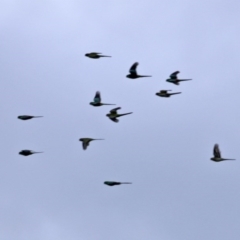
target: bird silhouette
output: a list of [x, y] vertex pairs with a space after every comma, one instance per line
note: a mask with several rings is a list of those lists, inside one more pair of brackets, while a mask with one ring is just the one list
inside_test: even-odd
[[19, 118], [18, 119], [24, 120], [28, 120], [34, 118], [39, 118], [44, 116], [35, 116], [25, 115], [21, 115], [17, 117]]
[[110, 111], [107, 115], [106, 113], [106, 116], [109, 117], [109, 119], [115, 122], [119, 122], [119, 120], [117, 118], [125, 115], [132, 114], [132, 112], [122, 114], [118, 114], [117, 111], [118, 110], [122, 108], [120, 107], [116, 107], [118, 108], [115, 108], [111, 110]]
[[44, 153], [42, 152], [36, 152], [29, 150], [23, 150], [19, 152], [20, 155], [27, 156], [38, 153]]
[[91, 105], [95, 107], [106, 105], [114, 105], [116, 104], [111, 104], [101, 103], [101, 95], [99, 91], [97, 91], [93, 100], [93, 102], [90, 102], [90, 106]]
[[137, 74], [137, 70], [136, 70], [138, 65], [140, 64], [137, 62], [135, 62], [131, 67], [129, 70], [130, 75], [129, 73], [126, 77], [129, 78], [134, 79], [144, 77], [150, 77], [152, 76], [146, 75], [139, 75]]
[[169, 93], [167, 92], [172, 90], [162, 90], [157, 93], [156, 94], [157, 96], [164, 97], [170, 97], [172, 95], [179, 94], [182, 92]]
[[181, 72], [178, 71], [176, 71], [171, 74], [169, 79], [166, 79], [166, 81], [172, 83], [176, 85], [180, 85], [178, 84], [183, 81], [188, 81], [193, 79], [178, 79], [177, 75]]
[[99, 139], [85, 138], [80, 138], [79, 141], [82, 141], [82, 146], [85, 151], [89, 145], [91, 141], [98, 140], [105, 140], [103, 139]]
[[85, 56], [93, 59], [98, 59], [102, 57], [110, 57], [112, 56], [100, 55], [102, 53], [92, 52], [90, 53], [85, 54]]
[[218, 162], [228, 160], [236, 160], [234, 159], [229, 159], [223, 158], [221, 157], [221, 153], [219, 147], [219, 145], [217, 144], [215, 144], [213, 150], [213, 155], [215, 156], [210, 159], [213, 161]]
[[103, 183], [109, 186], [112, 186], [124, 184], [133, 184], [129, 182], [120, 182], [110, 181], [106, 181]]

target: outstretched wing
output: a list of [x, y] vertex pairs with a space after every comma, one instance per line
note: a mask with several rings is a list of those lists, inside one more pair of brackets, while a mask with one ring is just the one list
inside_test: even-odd
[[97, 55], [102, 53], [94, 52], [89, 53], [92, 54]]
[[213, 153], [215, 158], [221, 158], [221, 153], [219, 149], [219, 145], [217, 144], [214, 145]]
[[85, 151], [89, 145], [89, 142], [87, 141], [83, 141], [82, 146]]
[[130, 73], [133, 74], [137, 74], [137, 73], [136, 69], [139, 63], [137, 62], [135, 62], [131, 67], [129, 70]]
[[110, 109], [110, 113], [115, 114], [117, 114], [117, 110], [121, 109], [121, 107], [116, 107], [118, 108], [115, 108], [111, 110]]
[[94, 98], [94, 102], [96, 103], [100, 103], [101, 101], [101, 96], [99, 91], [97, 91]]
[[167, 90], [161, 90], [160, 93], [167, 93], [169, 91]]
[[177, 74], [181, 73], [178, 71], [176, 71], [174, 72], [170, 75], [171, 80], [172, 79], [177, 79]]
[[108, 118], [114, 122], [116, 122], [116, 123], [120, 121], [116, 118]]

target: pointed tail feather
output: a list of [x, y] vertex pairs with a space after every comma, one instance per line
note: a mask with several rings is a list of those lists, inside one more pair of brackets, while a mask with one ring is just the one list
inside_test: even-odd
[[133, 184], [130, 182], [121, 182], [121, 184]]
[[42, 152], [33, 152], [34, 154], [37, 153], [44, 153]]
[[44, 116], [34, 116], [34, 118], [39, 118]]
[[117, 105], [115, 104], [110, 104], [102, 103], [102, 105]]
[[151, 77], [153, 76], [147, 75], [139, 75], [139, 77]]
[[188, 81], [193, 79], [178, 79], [178, 81]]
[[223, 158], [223, 160], [237, 160], [235, 159], [227, 159]]
[[112, 56], [102, 55], [98, 55], [101, 57], [110, 57]]
[[131, 112], [123, 114], [118, 114], [118, 118], [119, 117], [126, 115], [132, 114], [134, 112]]
[[177, 92], [175, 93], [168, 93], [171, 95], [180, 94], [182, 92]]

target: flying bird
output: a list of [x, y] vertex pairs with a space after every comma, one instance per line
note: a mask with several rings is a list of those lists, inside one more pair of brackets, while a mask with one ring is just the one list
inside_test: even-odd
[[103, 139], [99, 139], [85, 138], [80, 138], [79, 141], [82, 141], [82, 146], [85, 151], [89, 145], [91, 141], [96, 140], [105, 140]]
[[85, 56], [93, 59], [98, 59], [102, 57], [110, 57], [112, 56], [101, 55], [101, 53], [93, 52], [85, 54]]
[[113, 109], [107, 114], [106, 115], [108, 118], [109, 116], [109, 119], [115, 122], [119, 122], [119, 120], [117, 118], [125, 115], [132, 114], [132, 112], [122, 114], [118, 114], [117, 111], [118, 110], [122, 108], [120, 107], [118, 107]]
[[17, 117], [19, 118], [18, 119], [24, 120], [28, 120], [34, 118], [39, 118], [44, 116], [35, 116], [25, 115], [21, 115]]
[[229, 159], [223, 158], [221, 157], [221, 153], [219, 147], [219, 145], [217, 144], [215, 144], [213, 150], [213, 155], [215, 156], [210, 159], [213, 161], [218, 162], [226, 160], [236, 160], [234, 159]]
[[112, 186], [124, 184], [133, 184], [129, 182], [120, 182], [110, 181], [106, 181], [103, 183], [109, 186]]
[[144, 77], [151, 77], [153, 76], [145, 75], [139, 75], [137, 74], [137, 70], [136, 70], [138, 65], [140, 64], [137, 62], [135, 62], [131, 67], [129, 70], [130, 75], [129, 73], [126, 77], [129, 78], [134, 79]]
[[99, 91], [97, 91], [93, 100], [93, 102], [90, 102], [90, 105], [97, 107], [99, 106], [106, 105], [114, 105], [116, 104], [111, 104], [101, 103], [101, 96]]
[[182, 92], [169, 93], [167, 92], [172, 90], [162, 90], [157, 93], [156, 94], [157, 96], [164, 97], [170, 97], [172, 95], [179, 94]]
[[188, 81], [193, 79], [178, 79], [177, 75], [181, 72], [180, 71], [176, 71], [171, 74], [169, 79], [166, 79], [166, 81], [172, 83], [176, 85], [180, 85], [178, 84], [183, 81]]
[[38, 153], [44, 153], [42, 152], [36, 152], [29, 150], [23, 150], [19, 152], [20, 155], [27, 156]]

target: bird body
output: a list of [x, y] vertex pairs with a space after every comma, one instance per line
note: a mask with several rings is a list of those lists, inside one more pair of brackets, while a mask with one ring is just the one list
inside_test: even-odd
[[139, 75], [138, 76], [137, 71], [136, 69], [139, 64], [138, 62], [135, 62], [131, 67], [129, 70], [130, 75], [129, 73], [126, 77], [132, 79], [140, 78], [145, 77], [152, 77], [148, 75]]
[[93, 59], [98, 59], [102, 57], [110, 57], [112, 56], [100, 55], [102, 53], [92, 52], [90, 53], [85, 54], [85, 56]]
[[117, 118], [122, 116], [132, 114], [132, 112], [122, 114], [118, 114], [117, 111], [118, 110], [122, 108], [120, 107], [118, 107], [113, 109], [107, 114], [106, 115], [108, 118], [109, 116], [109, 119], [115, 122], [119, 122], [119, 120]]
[[101, 95], [99, 91], [97, 91], [93, 100], [93, 102], [90, 102], [90, 106], [91, 105], [95, 107], [106, 105], [116, 105], [114, 104], [101, 103]]
[[98, 140], [105, 140], [103, 139], [99, 139], [85, 138], [80, 138], [79, 141], [82, 141], [82, 146], [85, 151], [89, 145], [91, 141]]
[[181, 72], [180, 71], [176, 71], [171, 74], [169, 79], [166, 79], [166, 81], [172, 83], [176, 85], [180, 85], [178, 84], [183, 81], [188, 81], [193, 79], [178, 79], [177, 75]]
[[103, 183], [109, 186], [112, 186], [124, 184], [133, 184], [129, 182], [120, 182], [110, 181], [106, 181]]
[[41, 152], [36, 152], [29, 150], [23, 150], [19, 152], [20, 155], [27, 156], [38, 153], [43, 153]]
[[35, 116], [25, 115], [21, 115], [17, 117], [19, 118], [17, 119], [24, 120], [28, 120], [34, 118], [39, 118], [44, 116]]
[[217, 144], [215, 144], [213, 149], [213, 153], [214, 157], [211, 158], [212, 161], [219, 162], [227, 160], [234, 160], [236, 159], [231, 159], [223, 158], [221, 157], [221, 153], [219, 147], [219, 145]]
[[180, 94], [181, 92], [169, 93], [167, 92], [172, 90], [162, 90], [157, 93], [156, 94], [157, 96], [164, 97], [170, 97], [172, 95]]

